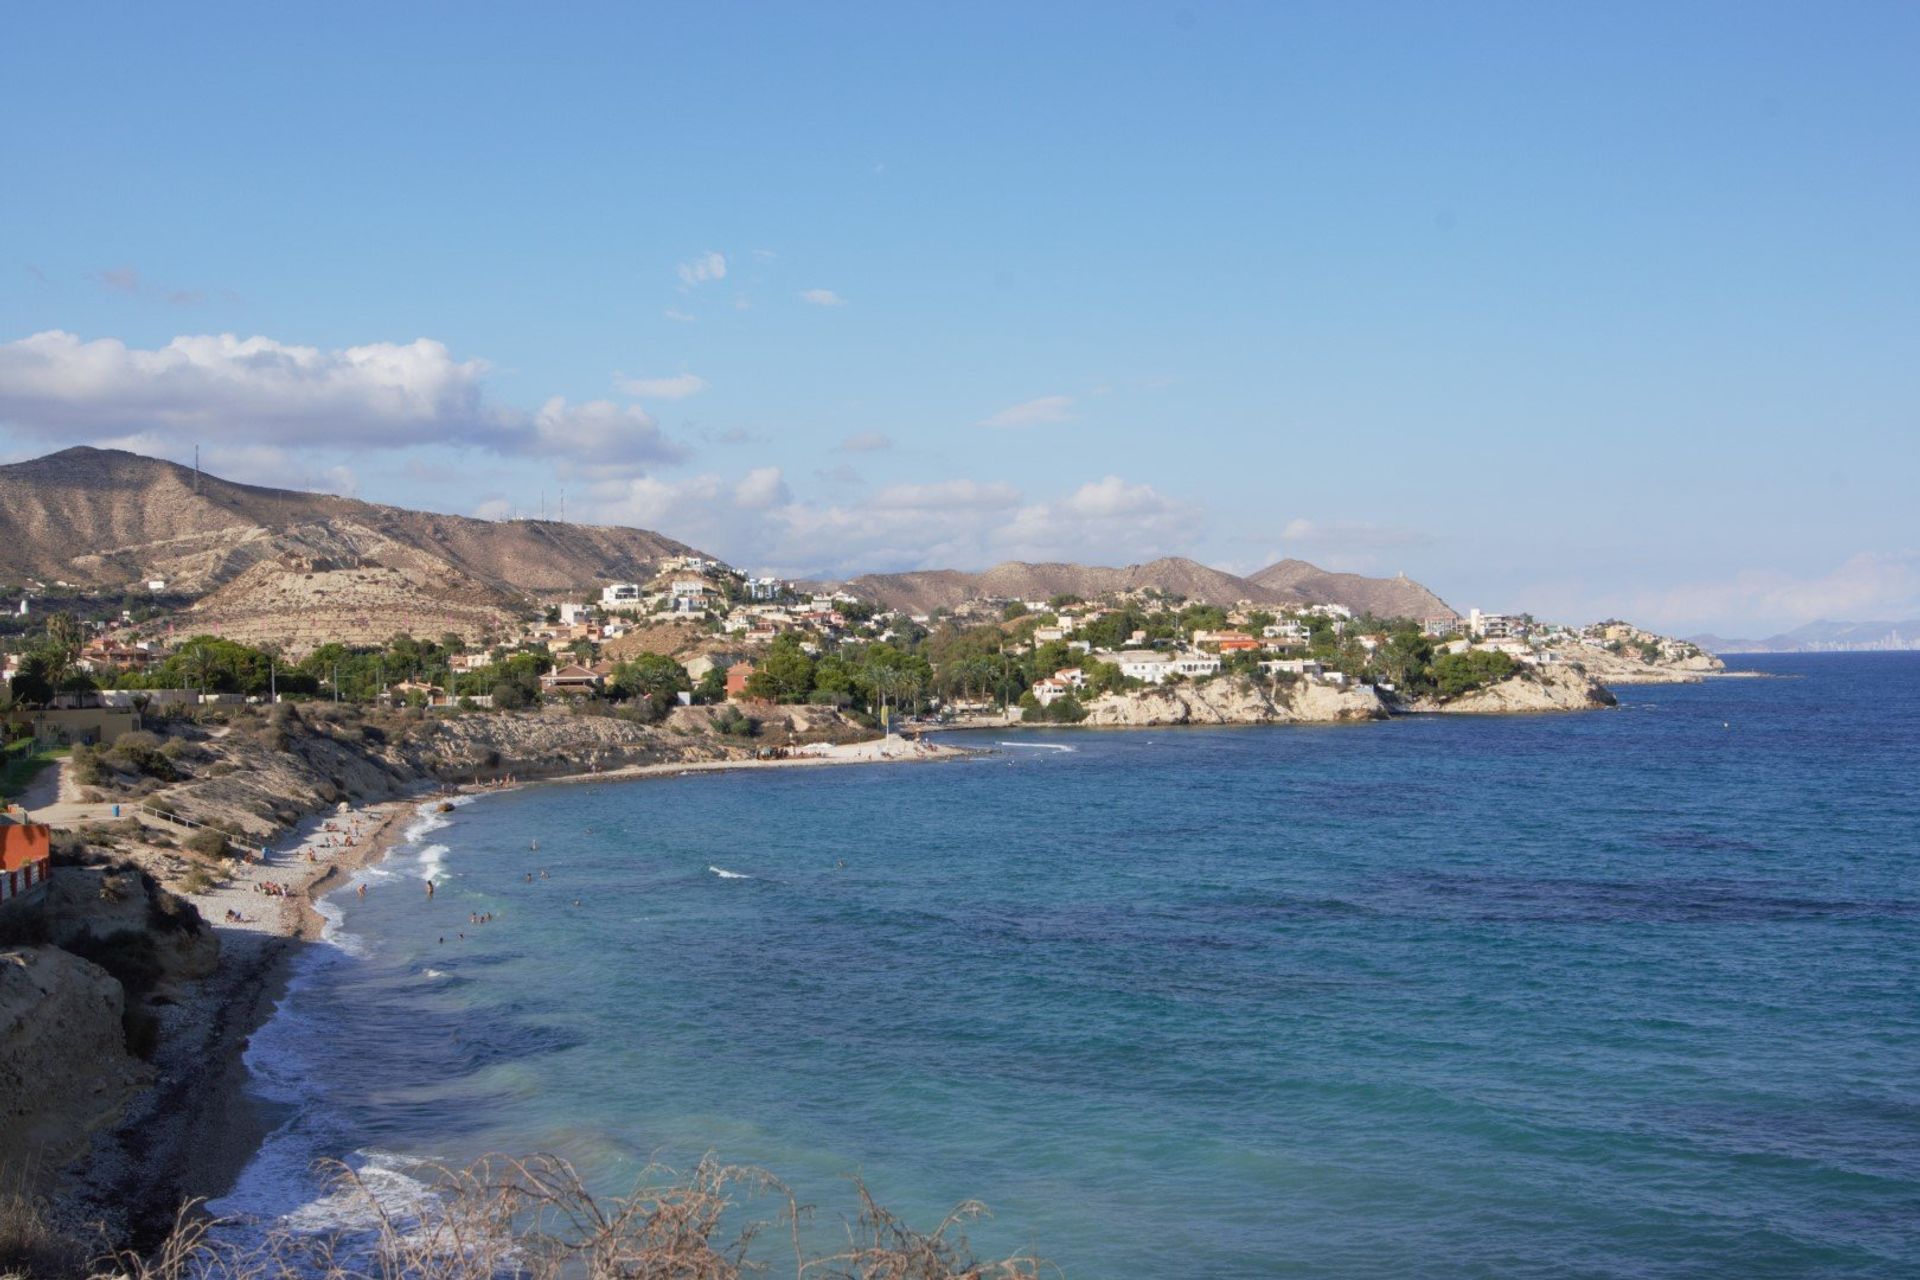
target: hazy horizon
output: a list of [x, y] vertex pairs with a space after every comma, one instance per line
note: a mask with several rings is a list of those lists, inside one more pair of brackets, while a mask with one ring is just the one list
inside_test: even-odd
[[552, 25], [525, 13], [381, 14], [378, 23], [210, 6], [182, 12], [20, 12], [0, 62], [12, 200], [0, 217], [0, 461], [83, 443], [127, 447], [243, 480], [473, 515], [559, 514], [655, 529], [753, 570], [799, 575], [985, 566], [1008, 558], [1120, 564], [1179, 554], [1239, 574], [1293, 556], [1333, 569], [1418, 578], [1454, 604], [1756, 639], [1813, 620], [1920, 616], [1920, 549], [1911, 510], [1920, 258], [1920, 96], [1909, 70], [1920, 14], [1892, 4], [1830, 14], [1714, 5], [1579, 12], [1485, 5], [1469, 9], [1077, 8], [576, 11]]

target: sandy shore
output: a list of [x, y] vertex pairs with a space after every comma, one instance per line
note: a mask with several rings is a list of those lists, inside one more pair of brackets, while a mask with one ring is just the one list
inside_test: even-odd
[[181, 1202], [228, 1191], [279, 1118], [249, 1090], [244, 1054], [253, 1033], [270, 1018], [286, 992], [300, 948], [320, 938], [325, 922], [315, 906], [320, 896], [343, 883], [357, 869], [378, 860], [399, 836], [421, 799], [380, 802], [354, 811], [312, 817], [275, 843], [263, 861], [237, 862], [213, 892], [189, 896], [221, 941], [220, 963], [210, 976], [183, 986], [160, 1012], [162, 1033], [154, 1086], [132, 1104], [117, 1126], [99, 1134], [70, 1182], [74, 1206], [85, 1220], [103, 1222], [138, 1248], [166, 1233]]
[[[383, 858], [430, 795], [425, 789], [413, 796], [311, 817], [271, 845], [264, 859], [238, 862], [214, 890], [189, 897], [221, 941], [221, 959], [213, 975], [185, 987], [162, 1015], [162, 1049], [155, 1059], [156, 1085], [131, 1106], [119, 1125], [97, 1136], [71, 1185], [78, 1208], [139, 1246], [155, 1241], [171, 1226], [176, 1208], [188, 1198], [216, 1197], [229, 1191], [281, 1116], [250, 1090], [244, 1054], [251, 1038], [284, 999], [301, 948], [321, 940], [326, 922], [316, 905], [322, 897], [344, 886], [356, 871]], [[677, 762], [530, 778], [513, 786], [595, 782], [725, 771], [960, 759], [977, 753], [920, 740], [891, 737], [870, 742], [803, 746], [784, 758]], [[504, 789], [497, 785], [460, 788], [469, 794]]]

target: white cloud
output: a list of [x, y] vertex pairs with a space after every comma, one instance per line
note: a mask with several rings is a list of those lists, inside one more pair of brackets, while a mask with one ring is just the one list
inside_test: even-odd
[[697, 318], [693, 315], [675, 308], [665, 308], [662, 313], [663, 317], [674, 322], [689, 324], [697, 322]]
[[709, 385], [703, 378], [690, 373], [654, 378], [632, 377], [617, 372], [614, 377], [615, 385], [626, 394], [645, 399], [682, 399], [698, 393]]
[[805, 301], [811, 304], [824, 307], [841, 307], [847, 305], [847, 301], [832, 290], [823, 288], [814, 288], [802, 292], [800, 296]]
[[854, 453], [884, 451], [891, 448], [895, 442], [890, 436], [880, 432], [864, 432], [848, 435], [838, 447], [842, 452]]
[[780, 468], [769, 466], [750, 471], [734, 488], [733, 498], [736, 505], [745, 510], [762, 511], [790, 502], [792, 494], [784, 482]]
[[[1149, 486], [1106, 476], [1051, 500], [1031, 501], [1009, 482], [956, 479], [885, 486], [862, 501], [819, 502], [795, 500], [775, 467], [752, 470], [733, 483], [708, 474], [674, 482], [645, 477], [593, 485], [596, 519], [653, 527], [751, 569], [794, 576], [940, 567], [978, 568], [1003, 559], [1070, 559], [1114, 563], [1175, 553], [1191, 545], [1202, 522], [1198, 509], [1167, 499]], [[858, 481], [826, 473], [822, 481]]]
[[1065, 423], [1073, 419], [1074, 397], [1063, 395], [1051, 395], [1032, 399], [999, 411], [982, 420], [979, 425], [991, 428], [1017, 428]]
[[716, 280], [724, 279], [727, 274], [727, 260], [722, 253], [709, 251], [677, 266], [677, 273], [683, 284], [689, 287]]
[[1920, 616], [1920, 552], [1858, 553], [1823, 574], [1799, 575], [1769, 570], [1745, 570], [1726, 579], [1688, 584], [1665, 590], [1641, 593], [1618, 608], [1622, 615], [1657, 626], [1675, 626], [1687, 630], [1740, 628], [1767, 633], [1818, 620], [1847, 621], [1903, 621]]
[[[485, 362], [455, 359], [442, 343], [423, 338], [407, 344], [379, 343], [329, 350], [231, 334], [182, 336], [155, 350], [136, 349], [109, 338], [89, 342], [59, 330], [0, 345], [0, 424], [26, 436], [57, 443], [119, 444], [166, 455], [196, 444], [233, 451], [241, 474], [251, 450], [399, 449], [438, 444], [482, 447], [506, 455], [552, 456], [565, 462], [631, 470], [680, 459], [682, 451], [643, 409], [602, 400], [575, 405], [554, 397], [533, 414], [493, 403], [484, 392]], [[275, 470], [276, 483], [289, 483], [298, 466]]]
[[920, 513], [961, 511], [982, 514], [1007, 510], [1021, 501], [1021, 493], [1015, 486], [1004, 482], [984, 483], [962, 479], [923, 484], [896, 484], [881, 489], [872, 498], [871, 505], [878, 510]]
[[78, 441], [135, 430], [173, 437], [245, 437], [257, 442], [303, 445], [323, 436], [328, 444], [401, 447], [455, 438], [506, 448], [516, 436], [513, 421], [487, 404], [481, 388], [485, 362], [455, 360], [443, 344], [424, 338], [408, 344], [377, 343], [332, 350], [284, 344], [265, 337], [239, 338], [231, 334], [182, 336], [155, 350], [134, 349], [112, 338], [88, 342], [63, 331], [49, 331], [0, 345], [0, 421], [43, 437]]
[[563, 396], [549, 399], [535, 415], [533, 443], [526, 451], [556, 457], [567, 471], [592, 471], [602, 473], [615, 468], [631, 473], [658, 464], [683, 460], [685, 450], [664, 436], [654, 418], [637, 405], [619, 405], [603, 399], [571, 405]]
[[1083, 485], [1062, 499], [1023, 506], [1007, 524], [995, 530], [990, 540], [999, 557], [1038, 560], [1062, 559], [1104, 564], [1145, 560], [1181, 552], [1198, 538], [1204, 515], [1198, 507], [1172, 500], [1148, 485], [1131, 483], [1112, 475]]

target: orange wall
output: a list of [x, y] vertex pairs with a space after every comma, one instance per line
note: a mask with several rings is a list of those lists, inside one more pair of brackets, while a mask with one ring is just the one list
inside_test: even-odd
[[12, 871], [21, 869], [31, 863], [50, 857], [50, 830], [46, 825], [32, 824], [26, 825], [0, 824], [0, 871]]

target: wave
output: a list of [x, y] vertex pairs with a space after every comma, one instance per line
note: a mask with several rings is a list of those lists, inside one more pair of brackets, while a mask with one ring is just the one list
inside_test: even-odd
[[424, 847], [418, 855], [417, 873], [422, 880], [441, 881], [445, 876], [445, 860], [450, 850], [447, 845], [435, 843]]
[[752, 880], [753, 876], [724, 869], [710, 864], [707, 870], [711, 873], [723, 879], [736, 880]]
[[1080, 749], [1072, 745], [1041, 743], [1003, 741], [996, 744], [1003, 747], [1043, 750], [1067, 753], [1075, 753]]

